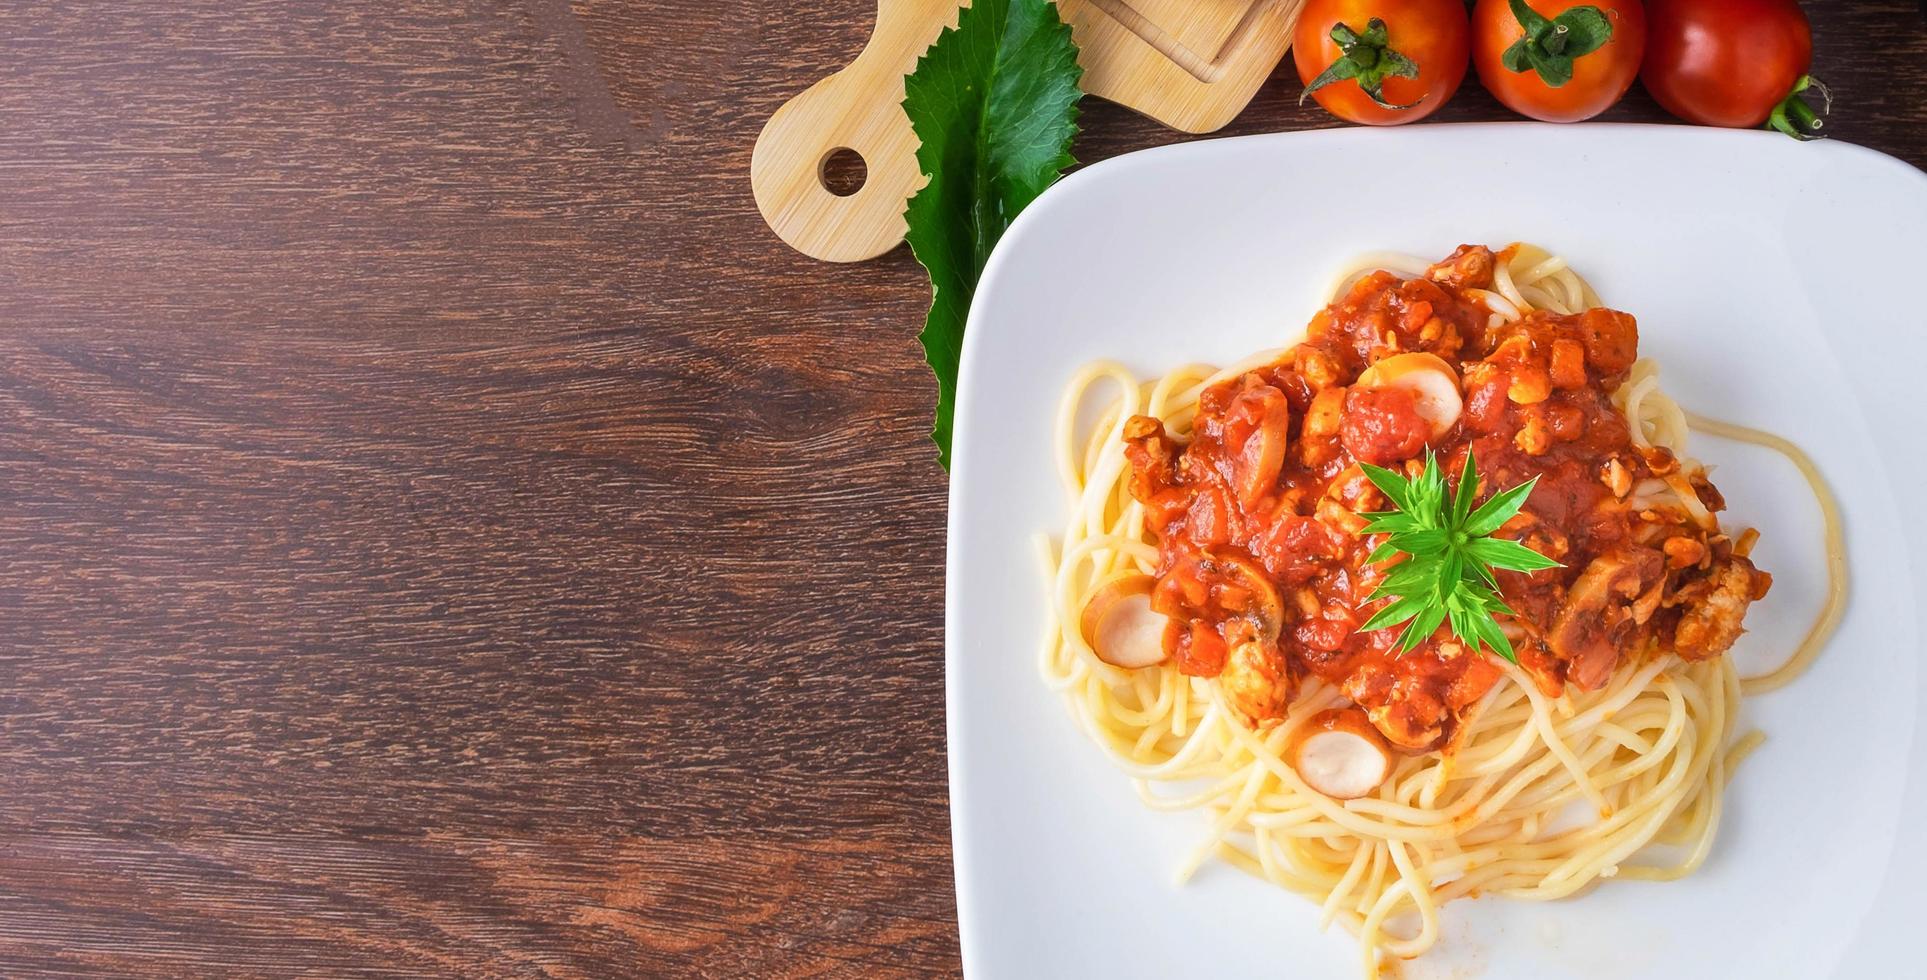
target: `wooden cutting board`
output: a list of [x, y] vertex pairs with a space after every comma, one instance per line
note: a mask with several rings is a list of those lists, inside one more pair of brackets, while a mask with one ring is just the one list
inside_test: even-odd
[[[903, 214], [907, 200], [923, 181], [914, 157], [917, 142], [902, 108], [903, 78], [943, 28], [956, 25], [959, 0], [878, 0], [877, 24], [867, 45], [852, 64], [810, 87], [777, 110], [763, 129], [752, 154], [751, 183], [761, 214], [783, 240], [808, 255], [829, 261], [856, 261], [881, 255], [903, 239]], [[1242, 110], [1287, 51], [1292, 23], [1303, 0], [1059, 0], [1059, 8], [1079, 46], [1084, 89], [1188, 133], [1210, 132], [1224, 126]], [[862, 158], [863, 177], [855, 191], [825, 182], [825, 166], [833, 156], [847, 158], [851, 150]]]

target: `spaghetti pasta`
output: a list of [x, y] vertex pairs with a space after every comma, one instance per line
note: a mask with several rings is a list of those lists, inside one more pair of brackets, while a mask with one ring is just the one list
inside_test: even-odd
[[[1688, 659], [1668, 650], [1635, 651], [1594, 690], [1548, 689], [1518, 664], [1487, 657], [1503, 675], [1470, 706], [1442, 748], [1397, 755], [1375, 791], [1347, 801], [1321, 794], [1292, 766], [1287, 749], [1319, 712], [1351, 704], [1341, 686], [1314, 676], [1296, 683], [1282, 716], [1254, 724], [1215, 678], [1185, 673], [1174, 662], [1128, 670], [1101, 660], [1079, 627], [1081, 612], [1108, 583], [1160, 573], [1156, 525], [1132, 490], [1132, 470], [1124, 451], [1129, 420], [1150, 415], [1179, 443], [1190, 439], [1204, 391], [1282, 356], [1270, 350], [1224, 370], [1193, 364], [1144, 380], [1112, 361], [1088, 365], [1070, 381], [1056, 420], [1056, 455], [1070, 517], [1060, 540], [1038, 539], [1053, 613], [1038, 665], [1047, 685], [1061, 692], [1078, 723], [1131, 779], [1147, 806], [1204, 813], [1210, 829], [1180, 865], [1181, 879], [1214, 856], [1313, 901], [1324, 923], [1338, 922], [1357, 936], [1366, 975], [1375, 975], [1392, 958], [1416, 957], [1439, 941], [1441, 907], [1455, 899], [1484, 893], [1544, 901], [1574, 895], [1614, 877], [1666, 881], [1689, 874], [1705, 860], [1718, 829], [1725, 781], [1760, 736], [1735, 737], [1741, 696], [1778, 687], [1809, 665], [1839, 620], [1847, 587], [1838, 508], [1810, 459], [1780, 437], [1689, 415], [1660, 390], [1656, 365], [1638, 360], [1612, 398], [1638, 447], [1666, 447], [1684, 462], [1678, 471], [1628, 491], [1676, 506], [1707, 528], [1716, 523], [1687, 475], [1700, 469], [1683, 455], [1689, 430], [1757, 443], [1784, 453], [1809, 481], [1824, 513], [1830, 587], [1826, 606], [1786, 665], [1760, 678], [1741, 679], [1728, 656]], [[1574, 315], [1601, 305], [1597, 293], [1560, 257], [1521, 243], [1499, 253], [1489, 289], [1469, 290], [1499, 327], [1536, 311]], [[1430, 263], [1406, 256], [1369, 255], [1344, 270], [1333, 283], [1334, 301], [1375, 269], [1408, 278], [1424, 275]], [[1094, 426], [1078, 426], [1100, 395], [1103, 403]], [[1649, 845], [1674, 845], [1670, 859]]]

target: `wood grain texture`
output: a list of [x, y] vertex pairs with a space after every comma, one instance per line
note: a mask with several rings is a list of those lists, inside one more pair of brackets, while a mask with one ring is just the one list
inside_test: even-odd
[[[839, 263], [872, 259], [901, 244], [906, 232], [904, 213], [911, 195], [925, 182], [916, 157], [919, 142], [902, 107], [905, 77], [944, 29], [958, 24], [958, 0], [878, 0], [874, 31], [856, 59], [779, 106], [756, 138], [749, 175], [758, 207], [774, 233], [806, 255]], [[1187, 132], [1207, 132], [1223, 126], [1245, 106], [1285, 52], [1300, 0], [1140, 0], [1061, 0], [1063, 18], [1073, 31], [1085, 92], [1107, 98]], [[854, 151], [867, 166], [868, 180], [852, 189], [832, 189], [824, 168], [833, 153]], [[1210, 44], [1201, 55], [1183, 43]]]
[[[906, 252], [842, 267], [797, 256], [762, 226], [745, 177], [759, 125], [794, 91], [852, 58], [870, 29], [871, 0], [529, 0], [341, 0], [327, 4], [186, 0], [164, 5], [0, 5], [0, 621], [0, 976], [923, 976], [957, 969], [944, 768], [941, 623], [945, 481], [925, 440], [932, 388], [914, 342], [928, 289]], [[1927, 164], [1927, 33], [1913, 3], [1811, 3], [1822, 71], [1841, 101], [1837, 135]], [[1088, 161], [1179, 138], [1118, 107], [1091, 103], [1078, 156]], [[1281, 72], [1231, 131], [1327, 125]], [[1457, 120], [1501, 117], [1473, 85], [1442, 116]], [[1862, 32], [1885, 32], [1891, 57], [1864, 59]], [[1660, 118], [1637, 93], [1612, 118]]]

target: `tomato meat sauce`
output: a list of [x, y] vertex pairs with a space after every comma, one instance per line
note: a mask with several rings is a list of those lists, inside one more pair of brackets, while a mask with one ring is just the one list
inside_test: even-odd
[[[1456, 481], [1469, 451], [1477, 455], [1480, 499], [1538, 477], [1520, 512], [1497, 532], [1562, 563], [1534, 573], [1496, 572], [1501, 594], [1518, 616], [1499, 618], [1527, 676], [1546, 695], [1601, 688], [1619, 666], [1671, 650], [1692, 661], [1720, 655], [1738, 638], [1745, 609], [1771, 585], [1710, 516], [1725, 506], [1716, 488], [1663, 447], [1640, 447], [1610, 394], [1624, 383], [1638, 353], [1635, 318], [1606, 308], [1565, 316], [1537, 310], [1506, 323], [1482, 301], [1505, 254], [1468, 244], [1409, 281], [1382, 271], [1366, 275], [1311, 321], [1306, 339], [1272, 363], [1206, 388], [1186, 439], [1150, 416], [1134, 417], [1123, 428], [1132, 488], [1160, 545], [1152, 608], [1168, 617], [1165, 650], [1184, 674], [1216, 678], [1231, 705], [1259, 725], [1282, 717], [1303, 680], [1314, 677], [1339, 688], [1399, 750], [1421, 753], [1446, 747], [1471, 708], [1504, 676], [1494, 654], [1469, 648], [1443, 627], [1407, 654], [1395, 649], [1401, 627], [1360, 631], [1380, 605], [1367, 599], [1391, 566], [1366, 561], [1383, 536], [1364, 534], [1365, 514], [1392, 508], [1359, 467], [1361, 460], [1417, 475], [1429, 448]], [[1402, 382], [1391, 369], [1416, 356], [1435, 375], [1431, 389]], [[1457, 403], [1440, 405], [1439, 372], [1451, 373]]]

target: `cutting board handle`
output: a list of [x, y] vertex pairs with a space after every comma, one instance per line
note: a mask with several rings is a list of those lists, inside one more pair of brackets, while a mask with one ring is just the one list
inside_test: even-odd
[[[773, 114], [756, 141], [751, 163], [751, 183], [757, 205], [767, 223], [787, 244], [812, 257], [841, 263], [879, 256], [901, 241], [907, 228], [902, 216], [908, 200], [923, 181], [915, 159], [917, 141], [903, 109], [904, 77], [945, 26], [955, 26], [958, 0], [879, 0], [877, 24], [869, 41], [854, 62], [791, 99]], [[843, 149], [856, 151], [865, 164], [862, 185], [844, 197], [825, 183], [824, 167], [832, 155]]]
[[[847, 262], [872, 258], [888, 251], [905, 236], [904, 209], [923, 180], [915, 156], [917, 141], [902, 106], [905, 76], [944, 28], [956, 24], [960, 0], [878, 0], [877, 22], [867, 45], [852, 63], [784, 104], [770, 118], [754, 146], [750, 174], [754, 197], [766, 222], [789, 245], [814, 258]], [[1077, 44], [1084, 92], [1123, 104], [1184, 132], [1213, 132], [1238, 114], [1284, 55], [1300, 0], [1056, 0]], [[865, 177], [854, 193], [839, 194], [826, 183], [825, 166], [839, 150], [853, 151], [864, 160]]]

